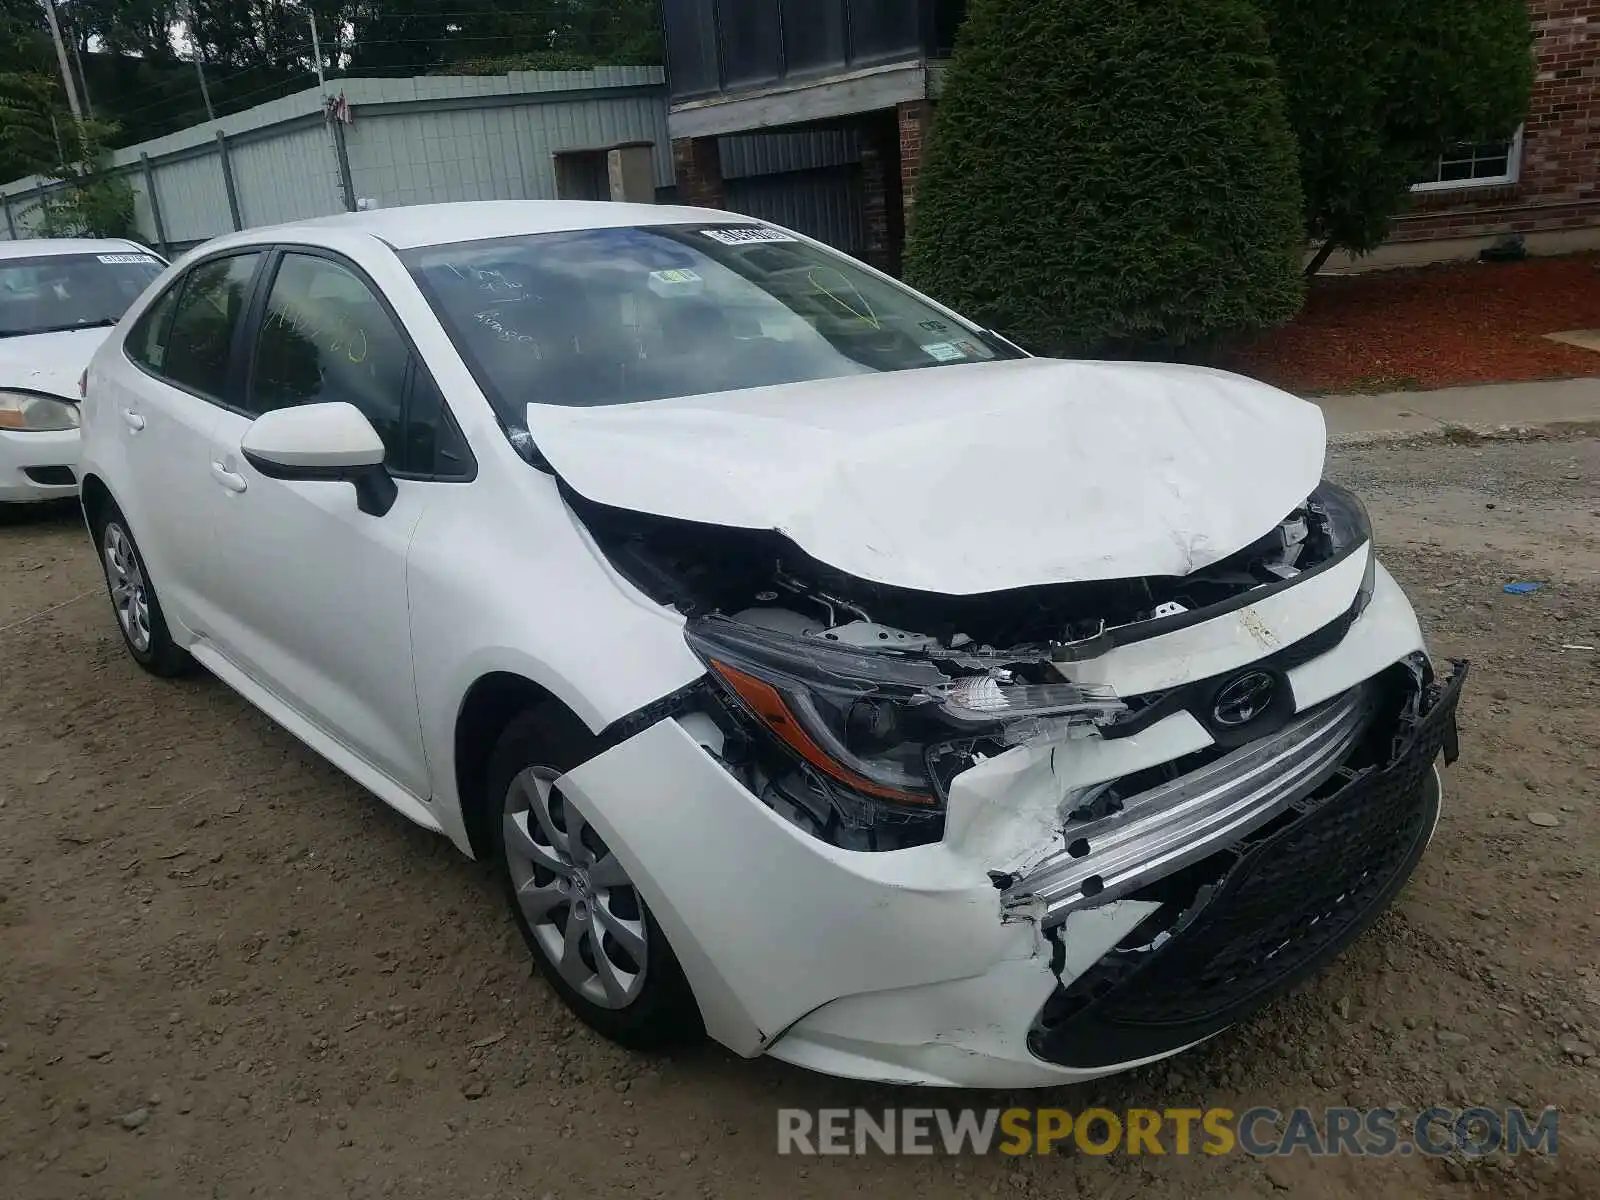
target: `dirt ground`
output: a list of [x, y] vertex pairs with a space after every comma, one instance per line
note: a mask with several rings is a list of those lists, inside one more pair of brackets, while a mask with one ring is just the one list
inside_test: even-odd
[[[1600, 508], [1600, 441], [1376, 447], [1341, 453], [1332, 471], [1368, 496], [1390, 566], [1414, 596], [1435, 652], [1474, 660], [1463, 716], [1463, 761], [1446, 775], [1447, 805], [1435, 843], [1391, 914], [1306, 988], [1197, 1052], [1112, 1082], [1049, 1093], [927, 1095], [828, 1080], [770, 1061], [743, 1062], [711, 1046], [668, 1059], [631, 1056], [576, 1027], [529, 966], [486, 870], [391, 813], [207, 676], [168, 684], [143, 676], [122, 653], [88, 542], [69, 510], [0, 527], [0, 1198], [153, 1197], [677, 1198], [1079, 1196], [1095, 1200], [1272, 1195], [1383, 1200], [1478, 1195], [1600, 1197]], [[1078, 1110], [1096, 1102], [1115, 1108], [1228, 1105], [1560, 1106], [1559, 1157], [1485, 1161], [1202, 1158], [778, 1158], [777, 1107], [1052, 1104]], [[1514, 579], [1546, 584], [1532, 596], [1502, 592]]]

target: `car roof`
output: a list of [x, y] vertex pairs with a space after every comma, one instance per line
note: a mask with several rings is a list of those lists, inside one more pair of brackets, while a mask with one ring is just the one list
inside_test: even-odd
[[146, 248], [133, 241], [122, 239], [56, 238], [0, 240], [0, 261], [48, 256], [137, 251], [144, 252]]
[[367, 234], [399, 250], [464, 241], [580, 230], [685, 223], [722, 224], [753, 224], [757, 219], [723, 210], [621, 202], [524, 200], [436, 203], [344, 213], [249, 230], [216, 241], [237, 244], [283, 241], [299, 230], [310, 236], [319, 231]]

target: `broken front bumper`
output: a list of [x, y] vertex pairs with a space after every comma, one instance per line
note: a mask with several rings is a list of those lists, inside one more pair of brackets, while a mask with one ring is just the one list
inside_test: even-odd
[[[1210, 1037], [1331, 959], [1378, 916], [1407, 881], [1430, 839], [1439, 814], [1440, 790], [1434, 761], [1455, 759], [1457, 705], [1467, 671], [1463, 664], [1446, 684], [1432, 686], [1415, 713], [1404, 718], [1391, 761], [1344, 777], [1335, 773], [1324, 788], [1292, 799], [1251, 834], [1196, 864], [1192, 885], [1175, 890], [1168, 874], [1141, 893], [1168, 892], [1161, 908], [1094, 965], [1059, 988], [1041, 1012], [1029, 1041], [1035, 1053], [1049, 1062], [1089, 1069], [1150, 1057]], [[1300, 786], [1289, 781], [1284, 794], [1292, 798]]]
[[[578, 768], [561, 781], [626, 866], [682, 963], [711, 1035], [742, 1055], [767, 1054], [829, 1073], [888, 1081], [990, 1087], [1042, 1085], [1090, 1078], [1167, 1055], [1209, 1035], [1346, 944], [1405, 881], [1432, 827], [1439, 799], [1431, 763], [1451, 729], [1459, 682], [1409, 709], [1373, 693], [1378, 676], [1416, 682], [1405, 661], [1422, 649], [1414, 615], [1381, 567], [1375, 597], [1335, 646], [1286, 672], [1296, 703], [1283, 732], [1223, 753], [1189, 712], [1172, 712], [1130, 737], [1015, 748], [955, 778], [941, 842], [881, 853], [843, 849], [811, 836], [763, 805], [715, 758], [713, 739], [690, 718], [661, 721]], [[1184, 760], [1201, 763], [1134, 797], [1103, 823], [1063, 829], [1061, 798], [1080, 787]], [[1268, 868], [1292, 861], [1314, 891]], [[1114, 1053], [1085, 1048], [1115, 1025]], [[1126, 1030], [1107, 995], [1128, 996]], [[1159, 1012], [1155, 1001], [1173, 992], [1173, 1012]], [[1184, 997], [1191, 977], [1203, 998]]]

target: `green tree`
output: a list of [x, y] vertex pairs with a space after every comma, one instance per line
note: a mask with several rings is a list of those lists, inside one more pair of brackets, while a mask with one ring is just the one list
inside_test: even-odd
[[1338, 247], [1360, 254], [1373, 250], [1385, 239], [1394, 216], [1409, 202], [1409, 188], [1452, 145], [1504, 139], [1526, 115], [1534, 74], [1530, 20], [1526, 0], [1262, 0], [1297, 140], [1305, 198], [1305, 226], [1310, 237], [1324, 245], [1308, 270], [1313, 274]]
[[50, 75], [31, 73], [0, 73], [0, 166], [7, 180], [31, 174], [61, 183], [36, 202], [39, 212], [34, 228], [41, 236], [131, 236], [134, 232], [134, 195], [126, 180], [106, 173], [108, 146], [117, 133], [116, 126], [93, 120], [74, 121], [63, 104], [60, 86]]
[[1125, 0], [1113, 5], [1077, 0], [972, 0], [925, 154], [910, 233], [907, 266], [911, 281], [1023, 343], [1048, 353], [1159, 353], [1287, 321], [1301, 303], [1302, 224], [1294, 145], [1260, 13], [1251, 0]]
[[36, 72], [0, 72], [0, 177], [7, 181], [25, 175], [47, 171], [64, 160], [66, 155], [55, 105], [59, 85], [49, 76]]

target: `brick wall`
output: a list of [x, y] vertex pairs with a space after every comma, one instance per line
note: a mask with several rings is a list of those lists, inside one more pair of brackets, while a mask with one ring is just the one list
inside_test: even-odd
[[674, 170], [680, 204], [692, 206], [718, 208], [726, 208], [726, 194], [717, 138], [679, 138], [672, 142]]
[[1409, 214], [1397, 220], [1392, 241], [1472, 237], [1600, 226], [1600, 0], [1528, 0], [1537, 35], [1538, 74], [1525, 133], [1519, 183], [1491, 188], [1423, 193], [1416, 195]]
[[933, 119], [933, 106], [930, 101], [921, 100], [899, 104], [897, 110], [897, 120], [899, 132], [899, 152], [904, 216], [909, 221], [914, 205], [916, 188], [920, 170], [925, 140]]
[[874, 113], [861, 124], [861, 171], [866, 242], [863, 254], [864, 261], [895, 276], [900, 272], [904, 230], [898, 148], [898, 126], [892, 113]]

